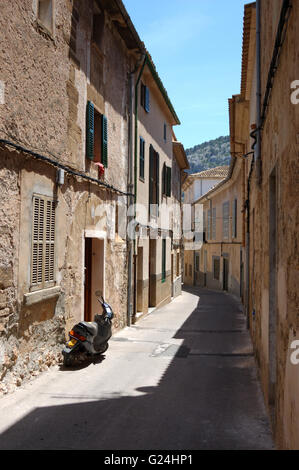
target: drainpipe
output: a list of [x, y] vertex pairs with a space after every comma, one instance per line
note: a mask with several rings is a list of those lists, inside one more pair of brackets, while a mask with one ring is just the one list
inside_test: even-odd
[[256, 95], [256, 127], [257, 125], [256, 140], [255, 158], [256, 166], [256, 177], [258, 185], [262, 184], [261, 183], [261, 0], [256, 0], [256, 88], [257, 86]]

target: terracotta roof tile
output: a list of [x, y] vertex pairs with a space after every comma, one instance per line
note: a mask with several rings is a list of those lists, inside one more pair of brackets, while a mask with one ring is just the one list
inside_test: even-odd
[[219, 167], [211, 168], [212, 169], [201, 171], [203, 172], [195, 173], [190, 175], [191, 177], [202, 178], [225, 178], [228, 176], [229, 170], [229, 166], [217, 166]]

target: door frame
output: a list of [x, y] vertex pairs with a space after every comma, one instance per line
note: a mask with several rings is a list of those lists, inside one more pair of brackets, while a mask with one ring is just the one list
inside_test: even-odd
[[[88, 238], [93, 239], [97, 239], [103, 241], [103, 296], [105, 299], [106, 291], [106, 276], [105, 269], [106, 249], [107, 235], [105, 231], [102, 231], [90, 229], [85, 229], [87, 230], [83, 230], [82, 239], [82, 279], [81, 312], [81, 319], [84, 320], [85, 308], [85, 275], [84, 271], [85, 267], [85, 239]], [[93, 312], [90, 313], [93, 314]]]

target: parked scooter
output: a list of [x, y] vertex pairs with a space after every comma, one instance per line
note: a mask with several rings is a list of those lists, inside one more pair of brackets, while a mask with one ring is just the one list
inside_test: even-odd
[[110, 305], [105, 302], [101, 291], [96, 291], [95, 294], [103, 309], [103, 313], [94, 315], [94, 322], [88, 322], [84, 321], [77, 323], [69, 333], [70, 340], [66, 344], [62, 352], [64, 358], [63, 363], [66, 367], [78, 362], [82, 356], [90, 356], [92, 357], [103, 354], [108, 348], [108, 342], [112, 334], [112, 319], [114, 315]]

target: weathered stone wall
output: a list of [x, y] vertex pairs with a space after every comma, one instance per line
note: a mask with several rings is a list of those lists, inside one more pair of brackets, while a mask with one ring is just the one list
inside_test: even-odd
[[[285, 41], [282, 48], [279, 66], [276, 73], [262, 136], [262, 184], [259, 188], [255, 179], [256, 173], [253, 174], [251, 201], [251, 265], [250, 294], [251, 312], [256, 313], [251, 318], [251, 327], [261, 370], [261, 376], [265, 397], [273, 418], [276, 440], [279, 447], [295, 449], [299, 447], [299, 399], [298, 366], [290, 364], [290, 345], [293, 339], [298, 339], [299, 329], [298, 315], [299, 307], [298, 285], [299, 279], [298, 249], [299, 243], [298, 233], [299, 215], [298, 203], [299, 191], [298, 137], [299, 133], [299, 106], [291, 103], [291, 83], [299, 78], [298, 34], [299, 6], [298, 2], [293, 2]], [[282, 1], [263, 0], [261, 13], [262, 21], [262, 97], [264, 95], [279, 17]], [[276, 267], [272, 268], [273, 242], [271, 235], [271, 226], [276, 223], [276, 245], [274, 249], [276, 256]], [[273, 360], [276, 373], [276, 384], [271, 388], [269, 384], [269, 376]], [[276, 222], [270, 210], [272, 204], [276, 207]], [[271, 185], [276, 179], [276, 197], [271, 189]], [[276, 333], [271, 333], [271, 320], [276, 328]]]
[[[100, 230], [105, 248], [104, 273], [106, 298], [115, 312], [114, 331], [125, 326], [127, 311], [127, 253], [125, 240], [113, 238], [115, 222], [113, 210], [100, 211], [104, 204], [114, 209], [117, 197], [116, 193], [66, 174], [64, 186], [56, 185], [56, 171], [53, 167], [26, 154], [0, 147], [0, 184], [2, 197], [0, 235], [0, 365], [1, 391], [5, 393], [61, 360], [61, 350], [66, 334], [73, 325], [84, 318], [84, 243], [87, 229], [97, 237]], [[86, 102], [91, 99], [99, 111], [108, 117], [108, 168], [105, 173], [105, 181], [126, 192], [127, 181], [128, 121], [127, 117], [128, 99], [128, 72], [131, 60], [123, 42], [106, 14], [103, 52], [99, 54], [91, 43], [92, 15], [92, 1], [76, 3], [79, 15], [77, 30], [77, 60], [70, 59], [70, 40], [73, 6], [71, 1], [56, 0], [53, 35], [48, 33], [36, 22], [36, 1], [27, 0], [15, 2], [4, 1], [1, 6], [0, 29], [1, 41], [0, 62], [7, 65], [2, 68], [0, 78], [5, 84], [5, 104], [0, 106], [0, 137], [20, 144], [94, 177], [99, 177], [96, 166], [85, 159], [86, 119]], [[31, 302], [25, 301], [30, 291], [31, 236], [32, 232], [32, 197], [34, 193], [50, 196], [57, 200], [56, 215], [55, 261], [56, 275], [54, 293], [48, 294], [44, 300], [38, 295], [30, 293]], [[98, 63], [104, 67], [102, 76], [97, 75]]]

